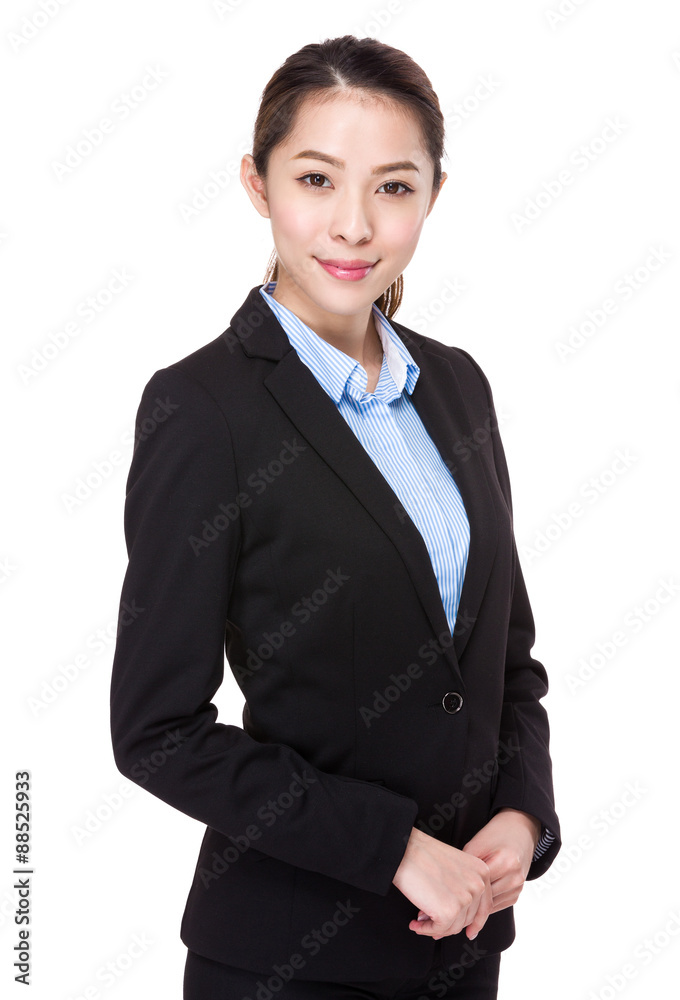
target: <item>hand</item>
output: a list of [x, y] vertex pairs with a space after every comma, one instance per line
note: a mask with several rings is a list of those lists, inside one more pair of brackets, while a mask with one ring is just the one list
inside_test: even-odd
[[436, 940], [444, 936], [458, 933], [467, 927], [467, 937], [472, 940], [485, 923], [492, 906], [490, 872], [485, 862], [474, 856], [473, 852], [465, 853], [413, 827], [405, 853], [393, 879], [393, 884], [420, 909], [418, 918], [410, 921], [409, 928], [418, 934], [431, 936]]
[[463, 851], [483, 860], [488, 866], [491, 876], [491, 885], [493, 904], [490, 912], [493, 913], [513, 905], [517, 900], [523, 887], [541, 833], [541, 824], [538, 819], [525, 812], [510, 808], [503, 808], [463, 847]]

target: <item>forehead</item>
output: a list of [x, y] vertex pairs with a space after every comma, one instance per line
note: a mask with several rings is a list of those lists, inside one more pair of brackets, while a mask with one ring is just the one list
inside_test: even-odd
[[383, 95], [358, 91], [354, 89], [326, 96], [309, 95], [299, 108], [292, 132], [282, 144], [288, 153], [310, 147], [344, 159], [343, 148], [351, 146], [354, 160], [361, 153], [361, 158], [375, 162], [385, 159], [411, 159], [419, 163], [427, 160], [419, 122], [414, 112]]

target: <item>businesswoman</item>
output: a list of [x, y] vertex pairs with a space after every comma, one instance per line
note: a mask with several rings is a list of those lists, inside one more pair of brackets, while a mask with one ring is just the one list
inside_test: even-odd
[[[151, 376], [142, 393], [124, 508], [128, 555], [111, 683], [111, 738], [118, 769], [155, 795], [207, 826], [179, 930], [186, 949], [184, 999], [496, 997], [500, 955], [514, 940], [513, 907], [525, 881], [545, 873], [561, 845], [551, 775], [545, 669], [532, 655], [534, 624], [513, 535], [510, 485], [489, 383], [473, 357], [397, 322], [403, 274], [442, 186], [443, 116], [427, 75], [405, 53], [370, 38], [343, 37], [305, 46], [282, 63], [265, 88], [254, 130], [253, 152], [242, 157], [241, 180], [257, 212], [270, 220], [277, 256], [262, 285], [253, 286], [222, 335]], [[224, 676], [224, 652], [245, 699], [242, 728], [218, 722], [213, 697]]]

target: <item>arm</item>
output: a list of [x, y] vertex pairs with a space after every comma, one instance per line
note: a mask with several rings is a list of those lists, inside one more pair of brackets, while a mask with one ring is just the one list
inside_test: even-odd
[[[498, 779], [492, 803], [492, 817], [507, 809], [526, 813], [541, 825], [541, 832], [537, 841], [533, 842], [530, 865], [526, 877], [532, 879], [540, 876], [550, 867], [561, 846], [559, 819], [555, 813], [547, 713], [540, 702], [548, 690], [548, 679], [544, 666], [530, 654], [535, 640], [535, 626], [515, 542], [513, 537], [513, 589], [507, 641], [505, 673], [505, 695], [501, 723], [501, 739], [511, 746], [518, 746], [520, 750], [499, 763]], [[512, 500], [508, 468], [500, 436], [497, 429], [492, 434], [494, 457], [498, 478], [512, 517]], [[461, 351], [475, 367], [486, 390], [491, 428], [498, 427], [490, 385], [482, 370], [467, 352]], [[554, 838], [548, 845], [548, 832]]]
[[[551, 761], [549, 751], [549, 724], [546, 712], [540, 701], [548, 691], [548, 679], [543, 665], [529, 654], [534, 642], [534, 622], [514, 541], [515, 581], [506, 655], [506, 685], [501, 738], [512, 746], [519, 746], [519, 751], [500, 766], [492, 806], [492, 816], [506, 807], [528, 813], [540, 823], [541, 831], [533, 850], [527, 879], [537, 878], [547, 870], [559, 851], [561, 844], [559, 820], [555, 812]], [[539, 839], [546, 850], [537, 851]], [[553, 838], [547, 846], [548, 832]]]
[[[135, 445], [126, 488], [124, 527], [129, 560], [122, 588], [118, 631], [112, 670], [110, 701], [112, 746], [117, 767], [126, 776], [177, 809], [231, 838], [251, 838], [256, 849], [290, 864], [326, 875], [386, 896], [405, 849], [418, 809], [416, 801], [383, 787], [346, 776], [323, 773], [285, 744], [257, 742], [239, 727], [216, 722], [217, 709], [211, 700], [223, 680], [229, 599], [241, 544], [240, 516], [212, 532], [210, 544], [197, 547], [196, 540], [223, 508], [235, 502], [240, 490], [229, 428], [217, 403], [199, 382], [175, 367], [157, 370], [145, 386], [137, 414]], [[296, 795], [294, 804], [270, 826], [257, 821], [257, 810], [289, 788], [299, 775], [305, 792]], [[248, 834], [254, 824], [261, 835]]]

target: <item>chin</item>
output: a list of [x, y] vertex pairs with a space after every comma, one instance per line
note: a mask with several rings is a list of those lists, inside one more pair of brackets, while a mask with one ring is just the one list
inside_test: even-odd
[[379, 291], [370, 291], [365, 288], [359, 290], [354, 283], [348, 282], [343, 284], [336, 290], [331, 292], [326, 288], [320, 289], [307, 293], [319, 307], [336, 314], [355, 314], [357, 310], [371, 305], [383, 293]]

